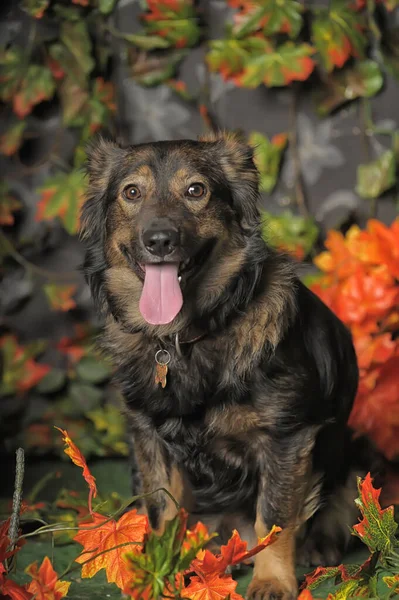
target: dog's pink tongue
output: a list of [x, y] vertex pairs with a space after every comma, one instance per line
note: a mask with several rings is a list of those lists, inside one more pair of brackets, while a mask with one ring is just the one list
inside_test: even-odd
[[181, 290], [178, 279], [178, 263], [169, 263], [167, 264], [153, 264], [145, 266], [145, 277], [143, 289], [140, 300], [140, 311], [145, 320], [149, 323], [154, 325], [158, 325], [170, 323], [180, 311], [183, 304], [183, 299]]

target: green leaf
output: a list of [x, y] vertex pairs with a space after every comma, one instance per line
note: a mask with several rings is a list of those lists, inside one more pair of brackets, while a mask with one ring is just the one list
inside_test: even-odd
[[51, 71], [48, 67], [36, 65], [30, 65], [19, 87], [18, 92], [13, 99], [13, 108], [15, 113], [18, 117], [23, 118], [29, 114], [34, 106], [45, 100], [51, 99], [55, 91], [55, 82]]
[[96, 384], [102, 383], [110, 378], [112, 371], [108, 365], [96, 358], [87, 356], [89, 357], [83, 357], [79, 362], [76, 367], [76, 372], [79, 378], [84, 381]]
[[59, 19], [61, 21], [65, 20], [75, 22], [81, 20], [83, 17], [83, 12], [81, 6], [72, 6], [64, 5], [57, 3], [52, 7], [54, 12]]
[[171, 47], [169, 43], [164, 37], [153, 35], [125, 34], [121, 34], [117, 37], [122, 37], [126, 41], [130, 42], [141, 49], [146, 50], [163, 49]]
[[243, 40], [218, 40], [210, 43], [211, 50], [206, 57], [211, 71], [220, 72], [224, 79], [232, 79], [237, 86], [248, 88], [255, 88], [262, 84], [269, 86], [283, 86], [295, 81], [302, 81], [308, 79], [314, 68], [314, 62], [310, 57], [315, 50], [307, 44], [295, 44], [288, 42], [275, 48], [268, 40], [255, 37], [250, 37]]
[[[87, 74], [81, 64], [65, 45], [61, 43], [54, 43], [49, 48], [49, 54], [51, 58], [59, 64], [65, 74], [65, 79], [69, 81], [71, 85], [74, 84], [80, 87], [82, 91], [86, 91], [88, 88], [88, 79]], [[62, 91], [62, 84], [61, 89]]]
[[367, 60], [355, 63], [354, 67], [346, 68], [329, 75], [320, 91], [315, 94], [315, 98], [318, 112], [321, 116], [325, 116], [343, 104], [360, 97], [364, 97], [368, 98], [374, 96], [381, 90], [384, 80], [383, 75], [378, 64], [371, 60]]
[[70, 415], [76, 417], [98, 408], [103, 400], [104, 394], [103, 389], [95, 387], [95, 386], [88, 383], [83, 383], [79, 381], [75, 381], [70, 384], [68, 391], [69, 398], [73, 401], [74, 406], [71, 410]]
[[312, 22], [312, 40], [316, 47], [320, 56], [322, 63], [327, 72], [331, 72], [336, 67], [342, 67], [347, 60], [352, 56], [363, 58], [367, 43], [367, 39], [361, 31], [361, 27], [363, 24], [363, 17], [358, 13], [350, 8], [347, 2], [341, 1], [333, 4], [332, 10], [324, 9], [319, 10]]
[[92, 50], [92, 46], [87, 27], [84, 21], [81, 20], [77, 22], [64, 21], [61, 23], [60, 38], [61, 40], [73, 55], [84, 73], [89, 74], [93, 69], [95, 65], [91, 54]]
[[263, 211], [262, 213], [263, 235], [267, 242], [271, 245], [276, 248], [290, 253], [301, 259], [307, 256], [317, 240], [318, 234], [318, 228], [313, 219], [295, 215], [289, 211], [285, 211], [280, 215], [276, 215]]
[[276, 136], [270, 140], [265, 136], [256, 132], [252, 132], [249, 137], [249, 144], [254, 147], [254, 157], [256, 165], [260, 175], [260, 190], [269, 193], [273, 190], [277, 182], [282, 158], [287, 143], [288, 135], [282, 134]]
[[118, 1], [119, 0], [98, 0], [98, 5], [99, 9], [102, 14], [107, 15], [111, 13], [114, 9]]
[[77, 287], [76, 285], [59, 284], [50, 283], [43, 286], [43, 290], [46, 296], [51, 309], [55, 311], [68, 311], [76, 307], [76, 303], [72, 297], [76, 291]]
[[358, 485], [359, 495], [355, 502], [361, 512], [362, 520], [357, 524], [353, 526], [353, 534], [360, 538], [367, 546], [372, 553], [381, 553], [380, 559], [384, 561], [398, 547], [398, 542], [395, 536], [398, 526], [394, 519], [394, 512], [393, 505], [382, 510], [379, 501], [380, 491], [373, 487], [371, 477], [369, 472], [363, 481], [358, 477]]
[[35, 105], [52, 97], [55, 90], [55, 83], [51, 71], [48, 67], [31, 63], [28, 57], [19, 49], [12, 49], [0, 54], [0, 78], [1, 82], [0, 93], [0, 98], [5, 102], [12, 102], [14, 112], [21, 119], [28, 115], [32, 110]]
[[[14, 217], [13, 213], [19, 211], [24, 205], [10, 193], [8, 184], [4, 181], [0, 181], [0, 226], [12, 226], [14, 223]], [[11, 244], [3, 239], [0, 245], [1, 247], [0, 256], [8, 254], [12, 247]]]
[[143, 553], [127, 553], [127, 561], [133, 563], [134, 567], [132, 570], [132, 580], [131, 584], [137, 594], [142, 592], [148, 584], [151, 587], [153, 598], [160, 598], [164, 589], [165, 579], [174, 576], [179, 570], [180, 564], [180, 555], [182, 543], [186, 526], [186, 519], [181, 511], [171, 520], [166, 522], [165, 531], [160, 537], [153, 532], [149, 534]]
[[[241, 71], [249, 58], [249, 54], [247, 46], [247, 41], [240, 41], [233, 39], [210, 40], [209, 44], [210, 50], [206, 57], [207, 62], [211, 71], [220, 72], [222, 77], [226, 78]], [[264, 50], [264, 46], [261, 39], [256, 42], [260, 47], [260, 51]]]
[[37, 391], [42, 394], [49, 394], [60, 391], [66, 383], [66, 373], [60, 369], [56, 368], [52, 368], [39, 383], [36, 387]]
[[38, 19], [42, 18], [43, 15], [47, 8], [49, 4], [49, 0], [22, 0], [21, 5], [22, 10], [23, 10], [34, 18]]
[[63, 124], [66, 126], [73, 127], [82, 126], [84, 122], [84, 116], [82, 112], [87, 102], [89, 95], [86, 89], [80, 85], [80, 83], [71, 77], [67, 76], [61, 84], [59, 90], [59, 94], [61, 102], [63, 115]]
[[2, 356], [2, 379], [0, 382], [0, 396], [4, 396], [17, 393], [24, 393], [37, 385], [50, 369], [49, 366], [37, 363], [33, 359], [44, 350], [46, 343], [39, 340], [30, 343], [24, 346], [20, 346], [14, 336], [7, 335], [0, 338], [0, 348]]
[[143, 16], [145, 35], [162, 37], [168, 42], [168, 47], [180, 48], [191, 47], [197, 44], [200, 38], [201, 33], [196, 12], [191, 2], [177, 2], [174, 7], [171, 2], [160, 3], [149, 4], [150, 13]]
[[376, 160], [367, 164], [358, 166], [357, 171], [357, 179], [356, 192], [362, 197], [366, 199], [372, 199], [377, 198], [395, 185], [396, 179], [396, 170], [395, 155], [392, 150], [387, 150]]
[[17, 152], [20, 147], [22, 143], [24, 132], [26, 128], [26, 121], [12, 121], [10, 126], [4, 134], [0, 138], [0, 152], [6, 156], [10, 156]]
[[105, 125], [107, 124], [111, 116], [116, 111], [116, 105], [114, 99], [114, 88], [112, 83], [105, 81], [101, 78], [96, 78], [93, 83], [90, 95], [84, 113], [84, 126], [82, 132], [80, 143], [84, 142]]
[[131, 67], [132, 78], [139, 84], [148, 87], [152, 87], [160, 84], [172, 78], [179, 64], [187, 54], [187, 51], [183, 50], [177, 50], [172, 52], [168, 52], [167, 56], [158, 57], [155, 59], [148, 57], [142, 62], [138, 63], [134, 62]]
[[52, 177], [48, 178], [43, 186], [37, 190], [41, 193], [41, 198], [37, 206], [36, 220], [53, 220], [56, 216], [60, 218], [67, 232], [72, 235], [77, 233], [79, 221], [80, 209], [83, 202], [86, 185], [84, 173], [78, 170], [73, 170], [69, 173], [59, 173]]
[[262, 2], [248, 6], [244, 5], [243, 9], [235, 17], [235, 24], [232, 29], [233, 36], [241, 38], [261, 30], [267, 36], [279, 33], [286, 33], [293, 39], [297, 37], [302, 27], [302, 8], [301, 3], [296, 0], [269, 0], [262, 0]]
[[87, 416], [93, 423], [96, 430], [101, 433], [101, 439], [103, 444], [118, 454], [128, 455], [128, 447], [125, 440], [126, 434], [126, 425], [120, 409], [110, 404], [106, 404], [103, 408], [99, 408], [87, 412]]

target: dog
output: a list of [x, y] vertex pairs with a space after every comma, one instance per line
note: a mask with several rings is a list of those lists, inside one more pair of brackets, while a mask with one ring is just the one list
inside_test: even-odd
[[[274, 524], [283, 528], [278, 540], [256, 556], [247, 598], [254, 600], [291, 600], [297, 597], [296, 559], [307, 565], [338, 564], [350, 538], [350, 527], [356, 522], [356, 475], [369, 470], [347, 424], [358, 386], [358, 368], [351, 336], [343, 324], [298, 278], [293, 261], [272, 249], [262, 237], [257, 173], [252, 150], [238, 135], [214, 132], [199, 139], [150, 143], [124, 147], [101, 138], [88, 149], [88, 191], [81, 218], [81, 236], [86, 248], [84, 272], [98, 310], [105, 319], [102, 346], [114, 361], [117, 381], [124, 396], [133, 448], [132, 476], [135, 495], [164, 488], [195, 517], [215, 519], [221, 531], [235, 523], [253, 539], [265, 536]], [[161, 491], [147, 497], [144, 508], [155, 531], [160, 532], [177, 511], [174, 503]]]

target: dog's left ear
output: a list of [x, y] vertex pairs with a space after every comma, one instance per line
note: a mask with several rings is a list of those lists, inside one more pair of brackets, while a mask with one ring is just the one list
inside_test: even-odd
[[260, 214], [258, 205], [259, 195], [259, 175], [254, 162], [253, 150], [239, 134], [228, 132], [211, 132], [199, 138], [199, 142], [206, 142], [214, 145], [216, 152], [216, 159], [221, 167], [230, 187], [234, 205], [241, 217], [243, 228], [251, 228], [259, 224], [260, 220]]

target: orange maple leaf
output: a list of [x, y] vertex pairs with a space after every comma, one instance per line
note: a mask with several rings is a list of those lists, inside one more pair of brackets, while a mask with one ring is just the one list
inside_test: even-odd
[[39, 569], [37, 561], [29, 565], [25, 570], [26, 573], [31, 576], [32, 580], [27, 587], [28, 592], [33, 593], [36, 600], [59, 600], [67, 595], [70, 586], [70, 582], [62, 581], [58, 581], [58, 576], [53, 567], [49, 558], [46, 555]]
[[390, 333], [384, 333], [373, 337], [370, 335], [365, 335], [359, 336], [354, 339], [359, 368], [368, 370], [372, 367], [383, 364], [394, 355], [397, 348], [397, 342], [393, 340]]
[[75, 464], [83, 469], [83, 476], [89, 487], [89, 493], [88, 504], [90, 513], [92, 513], [92, 498], [97, 496], [97, 489], [95, 481], [95, 477], [91, 473], [88, 467], [85, 459], [83, 455], [79, 449], [74, 443], [69, 436], [67, 431], [56, 427], [63, 435], [63, 440], [66, 445], [64, 452], [70, 457], [74, 464]]
[[182, 554], [187, 553], [190, 549], [195, 548], [209, 541], [212, 537], [209, 533], [208, 529], [206, 525], [199, 521], [195, 525], [191, 530], [186, 530], [185, 536], [182, 545]]
[[398, 302], [398, 289], [395, 284], [394, 279], [385, 266], [382, 266], [366, 273], [363, 268], [359, 268], [342, 283], [341, 292], [336, 301], [337, 314], [346, 324], [360, 324], [368, 318], [372, 317], [375, 323], [386, 315], [388, 311], [395, 307]]
[[82, 567], [82, 577], [91, 578], [100, 570], [105, 568], [108, 582], [113, 582], [122, 590], [126, 589], [131, 577], [124, 555], [128, 552], [134, 552], [141, 551], [143, 542], [149, 529], [148, 516], [137, 514], [136, 509], [123, 514], [117, 522], [98, 513], [92, 513], [93, 526], [87, 521], [79, 527], [80, 531], [73, 539], [83, 546], [84, 550], [76, 560], [80, 564], [85, 563]]
[[314, 264], [322, 271], [328, 274], [333, 274], [334, 280], [343, 279], [352, 274], [354, 269], [359, 265], [359, 259], [352, 253], [350, 242], [360, 234], [360, 230], [357, 226], [353, 226], [347, 233], [345, 238], [341, 232], [333, 230], [329, 231], [325, 243], [326, 251], [320, 253], [314, 260]]
[[352, 226], [345, 235], [335, 231], [329, 232], [326, 242], [326, 251], [321, 253], [313, 262], [325, 273], [310, 287], [350, 329], [354, 340], [360, 371], [360, 378], [358, 392], [350, 418], [350, 424], [358, 434], [368, 434], [389, 460], [399, 456], [399, 379], [397, 375], [399, 364], [399, 339], [392, 335], [399, 329], [399, 218], [388, 226], [372, 218], [363, 232], [358, 226]]
[[247, 542], [242, 540], [237, 530], [234, 530], [232, 535], [227, 544], [221, 547], [221, 554], [215, 555], [208, 550], [199, 551], [197, 558], [191, 562], [191, 569], [201, 576], [209, 576], [224, 573], [227, 567], [233, 565], [246, 561], [253, 556], [271, 544], [276, 540], [281, 529], [280, 527], [273, 526], [268, 535], [263, 538], [258, 540], [258, 544], [248, 552], [247, 547]]
[[[361, 376], [359, 384], [359, 390], [350, 416], [349, 425], [357, 432], [369, 435], [380, 450], [391, 460], [399, 456], [399, 380], [398, 376], [399, 368], [399, 358], [398, 353], [378, 368]], [[398, 348], [399, 339], [396, 343]]]
[[370, 238], [375, 240], [376, 250], [375, 264], [385, 264], [396, 279], [399, 279], [399, 219], [396, 219], [389, 227], [377, 220], [373, 219], [368, 222], [369, 239]]
[[305, 590], [302, 591], [298, 597], [298, 600], [313, 600], [313, 597], [310, 591], [305, 589]]
[[188, 598], [191, 600], [224, 600], [228, 598], [231, 600], [244, 600], [243, 597], [235, 592], [238, 582], [233, 580], [231, 575], [215, 575], [211, 577], [199, 576], [191, 577], [190, 584], [182, 590], [182, 597]]

